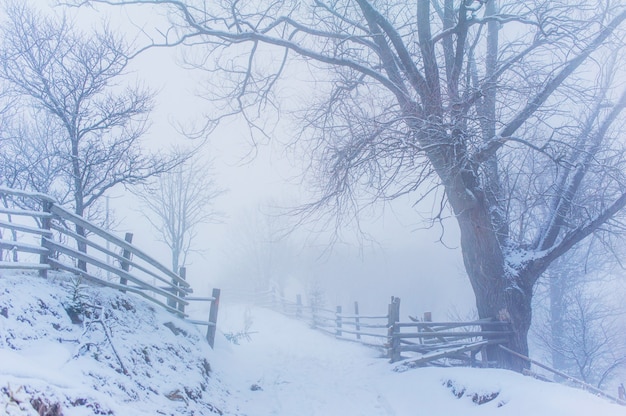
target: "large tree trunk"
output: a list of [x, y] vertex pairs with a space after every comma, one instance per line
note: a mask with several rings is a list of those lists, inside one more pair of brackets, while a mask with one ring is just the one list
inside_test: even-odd
[[[528, 356], [527, 336], [531, 321], [531, 308], [532, 290], [521, 283], [528, 280], [505, 271], [505, 258], [484, 199], [478, 194], [470, 203], [465, 199], [450, 197], [461, 232], [461, 244], [464, 263], [476, 298], [476, 305], [480, 318], [491, 318], [510, 321], [513, 335], [494, 336], [493, 339], [507, 339], [507, 347]], [[487, 348], [487, 359], [495, 362], [500, 367], [519, 371], [530, 366], [527, 362], [511, 355], [495, 344]], [[484, 330], [502, 330], [501, 327], [485, 325]]]
[[[84, 209], [82, 197], [80, 197], [81, 193], [75, 197], [76, 205], [75, 214], [81, 217], [85, 216], [84, 215]], [[80, 237], [86, 238], [87, 234], [85, 229], [81, 225], [75, 224], [75, 230], [76, 234]], [[87, 244], [79, 239], [76, 240], [77, 248], [80, 253], [87, 253]], [[83, 260], [78, 260], [77, 267], [81, 270], [87, 272], [87, 263]]]

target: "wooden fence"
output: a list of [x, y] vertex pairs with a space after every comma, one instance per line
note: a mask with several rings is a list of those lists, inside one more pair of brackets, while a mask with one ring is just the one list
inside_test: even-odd
[[[403, 360], [403, 365], [410, 367], [417, 367], [436, 360], [443, 359], [458, 361], [464, 365], [477, 366], [491, 366], [486, 353], [487, 346], [495, 344], [506, 344], [511, 333], [509, 323], [490, 319], [462, 322], [433, 322], [428, 319], [405, 323], [395, 322], [389, 329], [389, 358], [392, 363]], [[406, 357], [401, 354], [408, 352], [419, 353], [416, 357]], [[476, 361], [477, 353], [481, 353], [481, 364]]]
[[[427, 311], [421, 319], [409, 316], [411, 322], [401, 322], [400, 305], [400, 298], [392, 297], [385, 314], [361, 314], [358, 302], [354, 302], [348, 309], [338, 305], [334, 310], [323, 306], [313, 297], [305, 305], [301, 295], [297, 295], [295, 301], [284, 298], [274, 291], [267, 291], [247, 296], [248, 300], [253, 300], [257, 305], [268, 307], [283, 314], [308, 322], [314, 328], [342, 340], [356, 342], [369, 346], [381, 348], [392, 363], [401, 361], [404, 367], [415, 367], [443, 360], [450, 365], [456, 364], [488, 366], [492, 364], [487, 359], [486, 346], [496, 344], [507, 344], [507, 338], [511, 335], [509, 323], [490, 319], [461, 322], [432, 322], [432, 314]], [[481, 361], [476, 360], [480, 352]]]
[[[0, 220], [0, 269], [15, 269], [38, 270], [44, 278], [49, 270], [62, 270], [70, 272], [89, 282], [136, 294], [192, 323], [207, 326], [206, 339], [213, 348], [220, 293], [220, 289], [213, 289], [212, 295], [207, 297], [191, 296], [193, 291], [186, 279], [186, 271], [183, 267], [177, 274], [132, 244], [133, 233], [126, 233], [125, 238], [120, 238], [58, 205], [54, 199], [47, 195], [0, 187], [0, 214], [6, 215], [6, 220]], [[210, 302], [210, 312], [208, 321], [189, 319], [185, 310], [190, 302]], [[4, 238], [8, 231], [9, 239]]]

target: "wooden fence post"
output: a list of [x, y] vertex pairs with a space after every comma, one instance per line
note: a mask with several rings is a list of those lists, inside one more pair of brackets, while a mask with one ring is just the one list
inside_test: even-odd
[[[51, 234], [46, 235], [42, 235], [41, 240], [41, 246], [47, 249], [49, 253], [40, 255], [40, 264], [49, 264], [49, 257], [51, 257], [51, 249], [46, 242], [45, 238], [51, 238]], [[41, 226], [42, 230], [50, 231], [51, 227], [51, 218], [43, 217]], [[49, 214], [51, 213], [51, 208], [52, 202], [43, 199], [42, 204], [42, 212]], [[47, 269], [41, 269], [39, 273], [42, 278], [47, 278]]]
[[287, 306], [285, 296], [284, 298], [284, 293], [282, 293], [282, 289], [278, 292], [278, 296], [282, 307], [282, 313], [285, 315], [287, 315]]
[[[126, 272], [129, 272], [130, 268], [130, 264], [128, 262], [122, 261], [121, 264], [121, 269]], [[125, 235], [125, 240], [128, 244], [132, 243], [133, 237], [133, 233], [127, 232]], [[130, 260], [131, 256], [131, 254], [129, 250], [125, 249], [123, 249], [122, 257], [125, 259]], [[127, 279], [123, 277], [120, 277], [120, 284], [123, 285], [127, 285]], [[125, 292], [125, 289], [120, 291]]]
[[276, 292], [275, 287], [272, 287], [271, 290], [271, 309], [276, 311], [277, 309], [277, 305]]
[[401, 343], [400, 333], [400, 329], [396, 321], [391, 328], [391, 336], [390, 361], [392, 363], [401, 360], [401, 355], [399, 350]]
[[388, 309], [388, 338], [389, 346], [388, 357], [392, 363], [400, 359], [399, 345], [400, 347], [399, 328], [396, 324], [399, 320], [400, 298], [392, 296]]
[[[178, 305], [177, 309], [181, 312], [181, 317], [184, 318], [184, 311], [185, 307], [184, 303], [178, 301]], [[179, 272], [179, 276], [184, 280], [186, 280], [186, 267], [180, 267]], [[183, 290], [179, 290], [175, 293], [178, 297], [183, 298], [185, 297], [185, 291]], [[176, 283], [177, 286], [180, 287], [180, 283]]]
[[300, 294], [297, 294], [296, 297], [296, 317], [301, 318], [302, 316], [302, 299]]
[[312, 323], [312, 327], [315, 328], [317, 327], [317, 305], [313, 298], [310, 298], [311, 315]]
[[211, 303], [210, 311], [209, 316], [209, 324], [207, 330], [206, 338], [211, 348], [213, 348], [215, 339], [217, 319], [219, 305], [220, 295], [220, 289], [214, 288], [212, 292], [212, 296], [214, 299]]
[[360, 340], [361, 339], [360, 328], [359, 309], [358, 301], [354, 301], [355, 325], [355, 331], [357, 332], [356, 337], [356, 338]]
[[342, 310], [342, 305], [341, 307], [340, 305], [336, 307], [336, 336], [342, 336], [342, 316], [341, 318]]

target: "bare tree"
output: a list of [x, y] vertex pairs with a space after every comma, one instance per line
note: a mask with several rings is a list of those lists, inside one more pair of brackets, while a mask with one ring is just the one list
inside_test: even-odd
[[624, 310], [622, 306], [623, 291], [617, 290], [622, 286], [614, 282], [623, 270], [605, 254], [599, 257], [598, 251], [606, 251], [598, 244], [584, 244], [556, 260], [545, 273], [539, 284], [536, 309], [538, 317], [535, 321], [533, 333], [537, 336], [540, 346], [551, 356], [553, 367], [600, 388], [626, 363], [626, 343], [621, 335], [624, 327]]
[[[277, 295], [284, 296], [284, 291], [289, 277], [301, 274], [301, 269], [307, 267], [308, 262], [302, 252], [295, 248], [297, 244], [287, 230], [292, 226], [284, 221], [287, 217], [281, 214], [276, 201], [269, 200], [252, 210], [245, 210], [242, 214], [242, 219], [239, 226], [234, 231], [228, 245], [224, 250], [224, 255], [230, 259], [227, 267], [224, 271], [228, 281], [224, 284], [231, 284], [236, 287], [253, 290], [257, 293], [263, 293], [270, 290], [277, 291]], [[294, 261], [295, 257], [299, 260], [297, 269]]]
[[168, 246], [171, 252], [172, 270], [177, 273], [179, 268], [185, 266], [188, 254], [192, 251], [192, 243], [196, 236], [200, 225], [219, 220], [221, 214], [215, 210], [214, 205], [215, 199], [224, 192], [216, 183], [210, 173], [210, 165], [193, 156], [172, 170], [157, 177], [138, 194], [144, 206], [150, 213], [144, 212], [145, 216], [157, 232], [160, 240]]
[[[22, 2], [9, 2], [5, 10], [7, 16], [2, 25], [2, 48], [0, 52], [0, 78], [6, 82], [21, 106], [34, 109], [39, 116], [22, 120], [26, 124], [36, 125], [36, 128], [20, 127], [16, 140], [15, 154], [23, 159], [15, 177], [20, 184], [41, 191], [50, 191], [51, 181], [56, 180], [60, 185], [54, 190], [59, 195], [68, 188], [67, 202], [78, 215], [94, 219], [98, 212], [97, 201], [113, 186], [139, 183], [156, 174], [169, 170], [177, 162], [161, 157], [144, 155], [140, 146], [140, 139], [146, 131], [147, 118], [152, 108], [153, 93], [141, 86], [125, 87], [118, 85], [118, 78], [122, 76], [128, 63], [129, 49], [120, 37], [107, 30], [89, 35], [77, 31], [66, 17], [56, 18], [42, 15], [29, 8]], [[39, 163], [54, 159], [54, 171], [50, 172]], [[82, 237], [86, 233], [78, 224], [75, 231]], [[43, 131], [53, 131], [52, 135], [32, 136]], [[86, 251], [84, 243], [78, 242], [79, 250]], [[32, 159], [33, 151], [45, 152]], [[33, 162], [41, 172], [32, 169]]]
[[[626, 104], [626, 94], [616, 77], [624, 66], [623, 47], [626, 7], [618, 1], [555, 1], [433, 0], [373, 2], [368, 0], [303, 2], [290, 0], [268, 2], [156, 0], [100, 0], [108, 4], [161, 5], [169, 14], [172, 30], [160, 29], [166, 36], [161, 45], [192, 45], [199, 59], [194, 64], [213, 72], [212, 98], [231, 104], [225, 113], [242, 113], [253, 126], [261, 126], [269, 111], [280, 106], [280, 77], [294, 70], [292, 64], [309, 65], [311, 77], [317, 81], [313, 95], [302, 100], [305, 106], [300, 113], [305, 137], [312, 138], [310, 153], [321, 193], [313, 207], [344, 215], [357, 213], [362, 205], [411, 193], [418, 201], [440, 188], [460, 228], [463, 259], [481, 318], [509, 316], [514, 332], [508, 347], [528, 355], [527, 333], [531, 322], [533, 287], [550, 264], [592, 233], [612, 229], [626, 203], [624, 156], [618, 137]], [[490, 359], [519, 370], [528, 365], [494, 347], [487, 350]], [[616, 60], [615, 73], [602, 72], [609, 60]], [[536, 182], [537, 171], [553, 180]], [[435, 221], [445, 210], [432, 212]]]
[[20, 117], [15, 117], [8, 123], [0, 134], [3, 142], [3, 151], [0, 155], [0, 169], [3, 185], [13, 188], [22, 189], [30, 189], [51, 195], [61, 202], [66, 202], [70, 196], [70, 190], [66, 187], [63, 177], [63, 164], [59, 156], [63, 140], [63, 133], [53, 119], [46, 112], [34, 111]]

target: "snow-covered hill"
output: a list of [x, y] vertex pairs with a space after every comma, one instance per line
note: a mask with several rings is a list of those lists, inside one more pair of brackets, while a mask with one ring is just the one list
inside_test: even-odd
[[219, 336], [214, 351], [209, 348], [198, 330], [133, 296], [107, 289], [84, 287], [79, 288], [69, 279], [60, 275], [44, 280], [28, 274], [0, 275], [0, 415], [195, 415], [282, 416], [473, 415], [532, 416], [577, 415], [624, 415], [626, 409], [582, 391], [551, 383], [546, 383], [503, 370], [454, 368], [425, 368], [399, 373], [373, 349], [338, 341], [308, 328], [306, 324], [289, 319], [270, 311], [246, 306], [222, 304], [218, 324], [221, 331], [235, 333], [248, 328], [250, 338], [240, 337], [238, 346]]
[[212, 374], [210, 362], [214, 360], [211, 349], [196, 328], [149, 304], [136, 298], [111, 289], [79, 286], [65, 275], [54, 275], [47, 281], [29, 274], [15, 274], [0, 277], [0, 415], [96, 415], [208, 415], [223, 406], [224, 387]]

